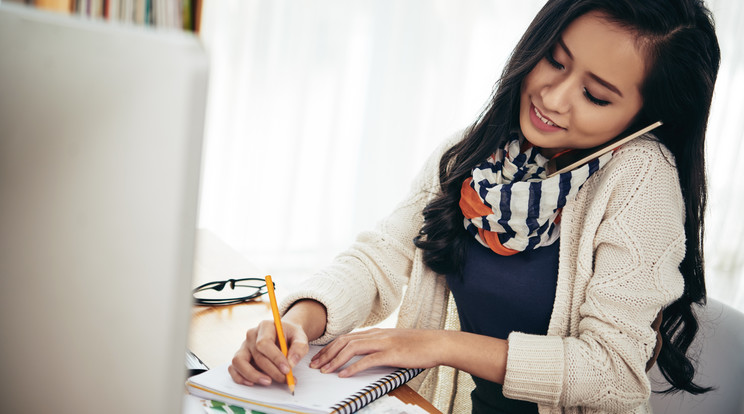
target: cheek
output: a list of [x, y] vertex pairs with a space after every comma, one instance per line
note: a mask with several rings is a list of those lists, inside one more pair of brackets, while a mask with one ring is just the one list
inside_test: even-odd
[[523, 107], [526, 103], [525, 100], [529, 97], [530, 93], [530, 86], [531, 84], [530, 77], [529, 75], [523, 79], [520, 89], [520, 99], [521, 99], [520, 103]]
[[599, 145], [619, 135], [625, 130], [633, 119], [626, 112], [608, 111], [604, 108], [596, 108], [588, 107], [581, 111], [574, 111], [573, 131], [581, 141], [585, 142], [589, 146], [594, 146]]
[[523, 81], [522, 86], [522, 92], [533, 94], [537, 93], [540, 87], [547, 82], [546, 75], [548, 75], [548, 71], [544, 70], [543, 64], [544, 63], [540, 62], [528, 74]]

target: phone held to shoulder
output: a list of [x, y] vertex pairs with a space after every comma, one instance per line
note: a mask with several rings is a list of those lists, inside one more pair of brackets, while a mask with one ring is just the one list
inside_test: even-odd
[[604, 144], [593, 148], [569, 151], [554, 158], [548, 161], [546, 168], [548, 178], [576, 168], [608, 152], [613, 150], [637, 137], [638, 137], [662, 125], [663, 121], [658, 121], [623, 138], [615, 139], [611, 140]]

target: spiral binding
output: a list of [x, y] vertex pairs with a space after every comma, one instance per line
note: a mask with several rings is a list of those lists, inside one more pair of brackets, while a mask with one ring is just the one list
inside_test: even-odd
[[331, 414], [350, 414], [359, 410], [373, 401], [399, 387], [412, 379], [422, 372], [424, 369], [407, 369], [401, 368], [380, 379], [374, 383], [362, 389], [362, 390], [336, 405], [332, 407]]

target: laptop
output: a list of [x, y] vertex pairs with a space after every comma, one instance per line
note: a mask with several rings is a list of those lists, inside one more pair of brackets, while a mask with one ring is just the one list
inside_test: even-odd
[[0, 292], [0, 404], [2, 412], [49, 413], [179, 413], [184, 396], [185, 371], [184, 360], [191, 306], [190, 291], [197, 210], [199, 171], [208, 75], [208, 58], [197, 36], [184, 32], [139, 28], [51, 13], [4, 2], [0, 6]]

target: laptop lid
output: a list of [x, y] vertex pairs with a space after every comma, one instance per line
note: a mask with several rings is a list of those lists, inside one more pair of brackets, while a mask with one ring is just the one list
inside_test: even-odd
[[178, 412], [184, 395], [184, 355], [190, 312], [190, 290], [197, 205], [200, 154], [206, 98], [208, 61], [198, 38], [185, 32], [169, 32], [84, 20], [10, 4], [0, 4], [0, 239], [0, 402], [3, 412], [97, 413]]

